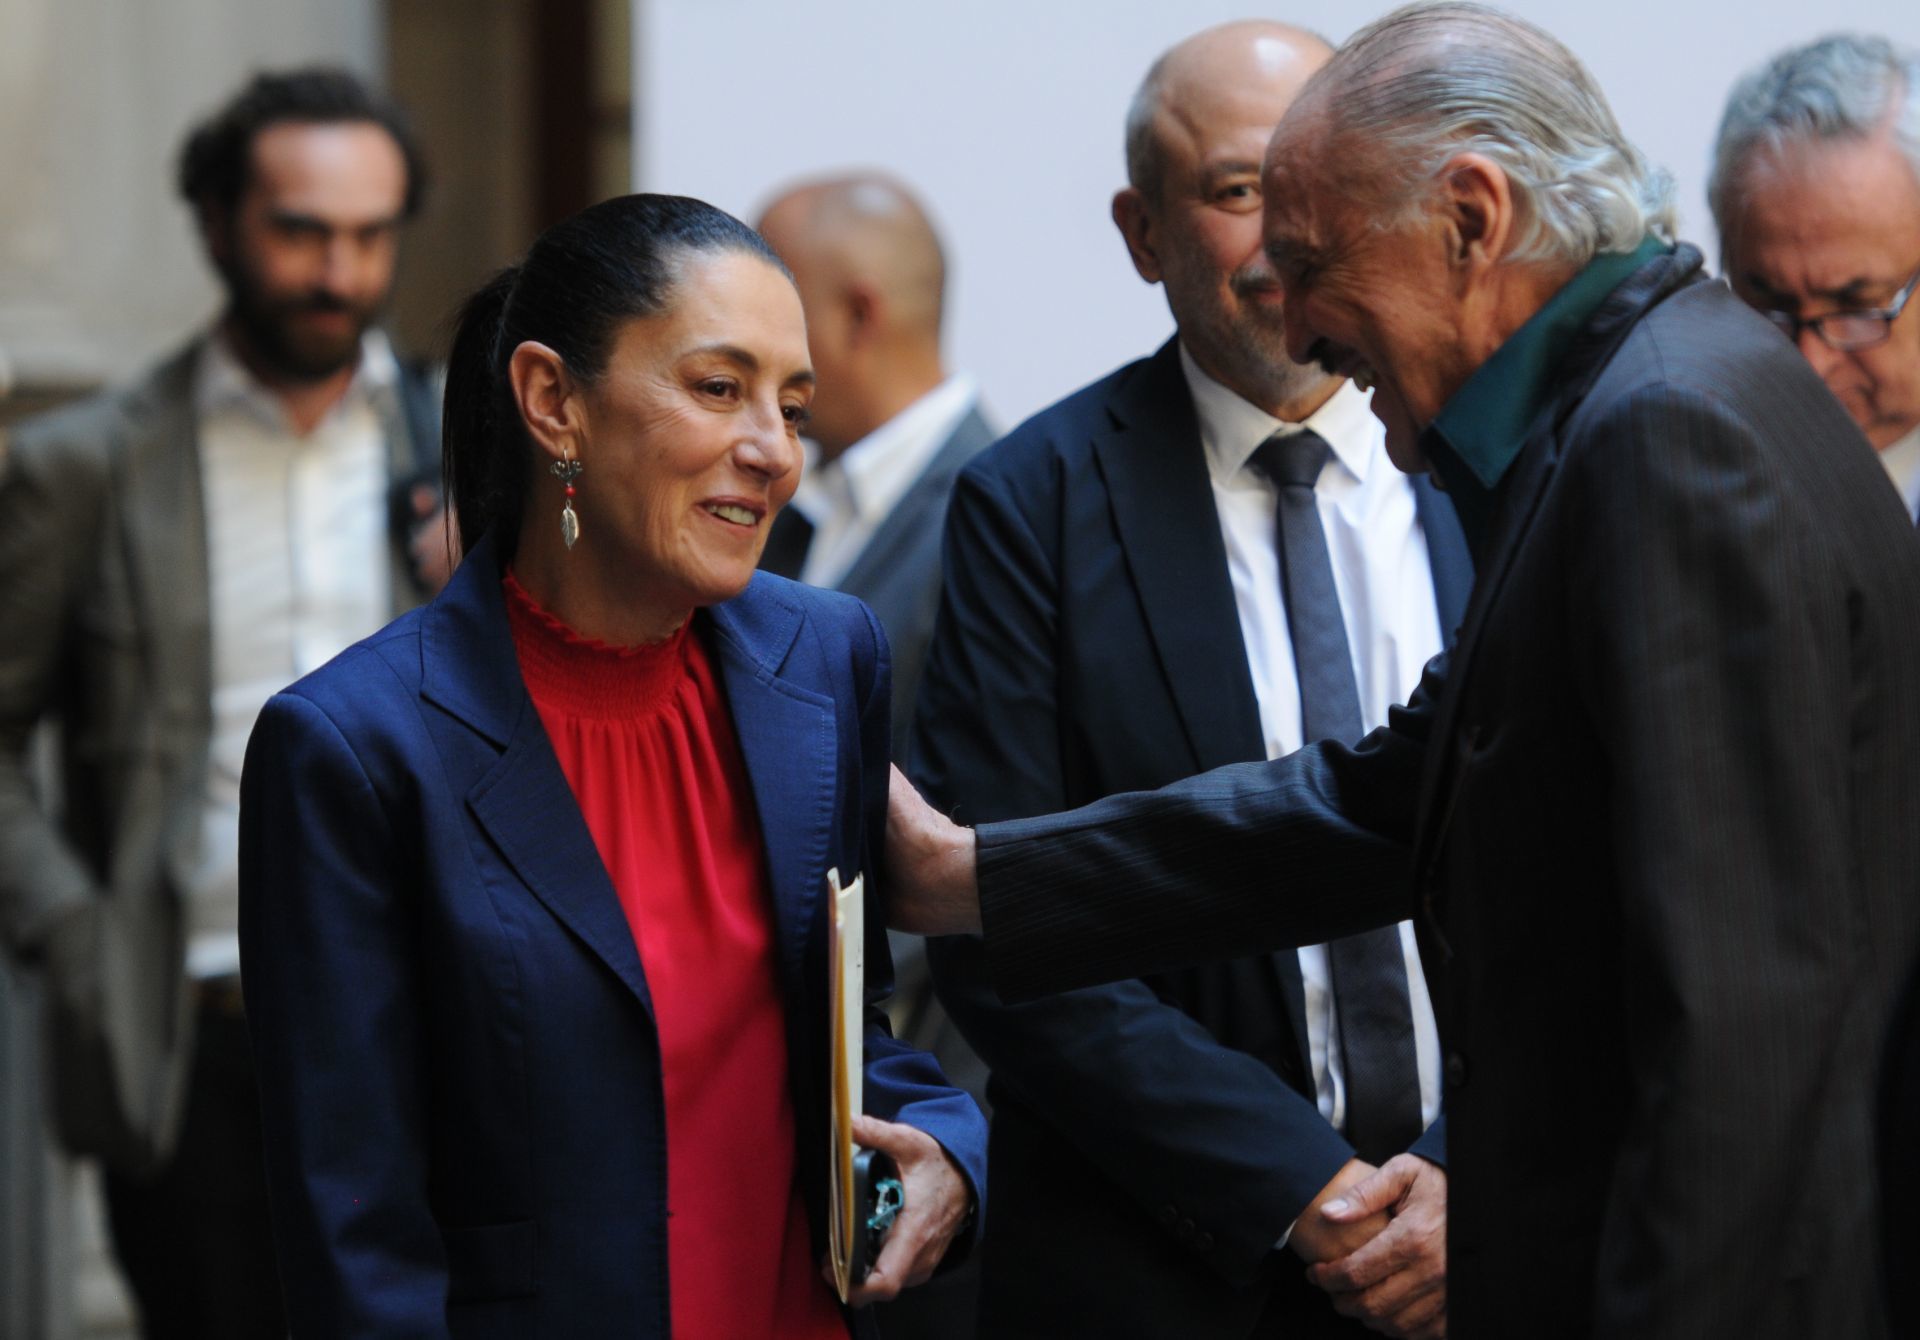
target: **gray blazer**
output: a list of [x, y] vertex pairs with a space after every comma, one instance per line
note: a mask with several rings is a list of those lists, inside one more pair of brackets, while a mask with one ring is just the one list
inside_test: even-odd
[[[206, 535], [192, 391], [201, 342], [195, 341], [128, 388], [111, 390], [18, 427], [0, 464], [0, 937], [17, 957], [45, 967], [54, 1119], [63, 1144], [133, 1174], [165, 1160], [177, 1135], [193, 1038], [180, 891], [195, 855], [211, 727], [211, 639]], [[430, 383], [405, 370], [400, 391], [381, 404], [395, 481], [418, 480], [437, 451], [437, 423], [429, 434]], [[58, 726], [58, 796], [41, 796], [30, 760], [30, 741], [43, 720]], [[395, 534], [393, 592], [402, 607], [420, 600], [401, 535]]]
[[[976, 407], [969, 410], [874, 534], [835, 588], [863, 599], [880, 619], [888, 639], [893, 664], [892, 757], [904, 767], [914, 704], [939, 604], [941, 588], [941, 536], [948, 500], [960, 471], [994, 440], [994, 433]], [[812, 536], [812, 526], [791, 507], [776, 517], [760, 566], [781, 576], [798, 579]]]

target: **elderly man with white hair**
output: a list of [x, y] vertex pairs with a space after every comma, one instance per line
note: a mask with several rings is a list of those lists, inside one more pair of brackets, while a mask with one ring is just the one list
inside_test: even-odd
[[1709, 196], [1720, 235], [1723, 266], [1734, 290], [1793, 339], [1877, 450], [1910, 515], [1920, 512], [1920, 304], [1911, 301], [1920, 281], [1920, 52], [1899, 49], [1881, 37], [1840, 34], [1782, 52], [1738, 82], [1729, 98], [1717, 139]]
[[[1527, 22], [1478, 5], [1414, 5], [1361, 30], [1308, 85], [1274, 133], [1265, 182], [1267, 252], [1283, 284], [1289, 353], [1372, 384], [1394, 462], [1445, 482], [1478, 555], [1478, 584], [1455, 649], [1434, 661], [1413, 700], [1355, 749], [1326, 743], [1053, 817], [956, 830], [897, 783], [888, 854], [895, 923], [930, 933], [982, 929], [998, 989], [1011, 999], [1416, 917], [1442, 1035], [1449, 1126], [1448, 1317], [1414, 1333], [1486, 1337], [1880, 1337], [1888, 1331], [1878, 1261], [1872, 1100], [1895, 991], [1920, 939], [1920, 545], [1859, 433], [1801, 356], [1669, 238], [1669, 186], [1624, 137], [1593, 80], [1561, 43]], [[1336, 1219], [1390, 1208], [1396, 1220], [1364, 1250], [1316, 1275], [1376, 1315], [1391, 1311], [1392, 1260], [1435, 1223], [1429, 1165], [1402, 1156], [1322, 1212]]]

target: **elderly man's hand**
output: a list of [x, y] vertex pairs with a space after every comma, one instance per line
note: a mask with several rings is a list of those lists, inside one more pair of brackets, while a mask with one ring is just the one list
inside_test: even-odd
[[1331, 1293], [1337, 1311], [1362, 1321], [1371, 1329], [1406, 1340], [1438, 1340], [1446, 1335], [1446, 1172], [1416, 1155], [1405, 1154], [1392, 1158], [1372, 1175], [1321, 1207], [1320, 1215], [1333, 1223], [1355, 1224], [1383, 1211], [1392, 1218], [1388, 1226], [1362, 1248], [1339, 1260], [1311, 1267], [1308, 1279]]
[[899, 1167], [905, 1202], [864, 1282], [850, 1290], [849, 1305], [858, 1307], [895, 1298], [902, 1289], [917, 1286], [931, 1277], [966, 1218], [972, 1194], [957, 1165], [938, 1142], [918, 1128], [865, 1116], [855, 1117], [852, 1131], [858, 1144], [887, 1153]]
[[972, 830], [954, 824], [927, 804], [896, 766], [891, 771], [886, 841], [887, 877], [882, 892], [889, 926], [897, 930], [929, 936], [978, 933], [981, 926], [975, 871], [975, 840]]
[[1338, 1220], [1327, 1217], [1322, 1211], [1327, 1204], [1339, 1199], [1375, 1173], [1376, 1168], [1356, 1157], [1345, 1165], [1299, 1216], [1287, 1241], [1288, 1247], [1310, 1265], [1339, 1260], [1355, 1252], [1387, 1228], [1392, 1220], [1384, 1208], [1358, 1218]]

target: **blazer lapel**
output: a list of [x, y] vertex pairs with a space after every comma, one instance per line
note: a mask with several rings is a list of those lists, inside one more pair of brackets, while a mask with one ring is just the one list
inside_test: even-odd
[[1674, 292], [1699, 281], [1700, 254], [1686, 245], [1643, 266], [1616, 288], [1569, 347], [1560, 364], [1561, 392], [1536, 415], [1528, 440], [1501, 486], [1502, 497], [1457, 643], [1452, 649], [1427, 753], [1413, 862], [1428, 929], [1446, 953], [1433, 903], [1439, 883], [1436, 877], [1466, 760], [1475, 746], [1473, 728], [1462, 728], [1457, 716], [1484, 627], [1554, 475], [1560, 454], [1562, 428], [1642, 315]]
[[[811, 933], [824, 922], [819, 913], [830, 855], [836, 803], [835, 770], [839, 752], [832, 700], [781, 677], [778, 672], [801, 629], [803, 613], [778, 594], [770, 581], [758, 577], [745, 594], [707, 612], [720, 674], [751, 786], [764, 846], [779, 939], [781, 964], [793, 999], [804, 999], [802, 966]], [[849, 881], [862, 872], [842, 867], [841, 878]]]
[[944, 511], [953, 481], [965, 464], [991, 441], [993, 435], [976, 407], [967, 413], [865, 545], [836, 588], [861, 596], [880, 582], [906, 558], [930, 526], [937, 531], [944, 521]]
[[206, 526], [192, 384], [201, 346], [196, 343], [161, 366], [125, 408], [126, 449], [120, 460], [120, 520], [128, 562], [127, 577], [138, 613], [149, 664], [149, 681], [190, 720], [205, 720], [212, 697], [210, 603]]
[[1171, 340], [1117, 390], [1108, 408], [1115, 425], [1093, 442], [1126, 560], [1161, 666], [1172, 692], [1199, 770], [1262, 757], [1260, 720], [1227, 568], [1224, 544], [1200, 443], [1197, 419], [1178, 361], [1177, 345]]
[[1500, 520], [1489, 548], [1492, 558], [1481, 568], [1457, 639], [1448, 653], [1446, 688], [1436, 706], [1436, 718], [1425, 762], [1421, 809], [1416, 828], [1414, 871], [1418, 872], [1423, 898], [1431, 898], [1433, 875], [1452, 811], [1452, 799], [1460, 777], [1459, 765], [1474, 746], [1471, 734], [1457, 742], [1459, 702], [1487, 619], [1553, 475], [1556, 462], [1550, 443], [1529, 444], [1513, 467]]
[[[1115, 394], [1109, 408], [1115, 427], [1093, 442], [1130, 573], [1199, 770], [1264, 758], [1263, 734], [1209, 475], [1205, 464], [1196, 413], [1178, 359], [1177, 343], [1170, 341]], [[1285, 1000], [1304, 1075], [1312, 1074], [1302, 979], [1295, 951], [1280, 951], [1265, 963]]]
[[529, 891], [624, 983], [650, 1015], [653, 1008], [632, 931], [592, 837], [520, 676], [499, 582], [501, 570], [489, 536], [467, 555], [444, 593], [422, 616], [423, 695], [504, 749], [498, 761], [467, 794], [467, 805], [478, 823]]

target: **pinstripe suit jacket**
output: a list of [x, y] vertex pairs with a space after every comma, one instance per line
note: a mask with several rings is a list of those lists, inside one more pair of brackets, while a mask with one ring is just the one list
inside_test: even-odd
[[1416, 914], [1446, 1050], [1450, 1169], [1450, 1331], [1462, 1337], [1879, 1337], [1873, 1097], [1891, 1004], [1920, 937], [1920, 549], [1870, 450], [1800, 357], [1719, 285], [1700, 280], [1698, 253], [1685, 248], [1645, 264], [1607, 299], [1564, 358], [1560, 386], [1505, 478], [1459, 644], [1434, 664], [1409, 706], [1355, 750], [1323, 745], [1056, 817], [982, 828], [979, 876], [989, 952], [1001, 991], [1014, 997], [1336, 935]]

